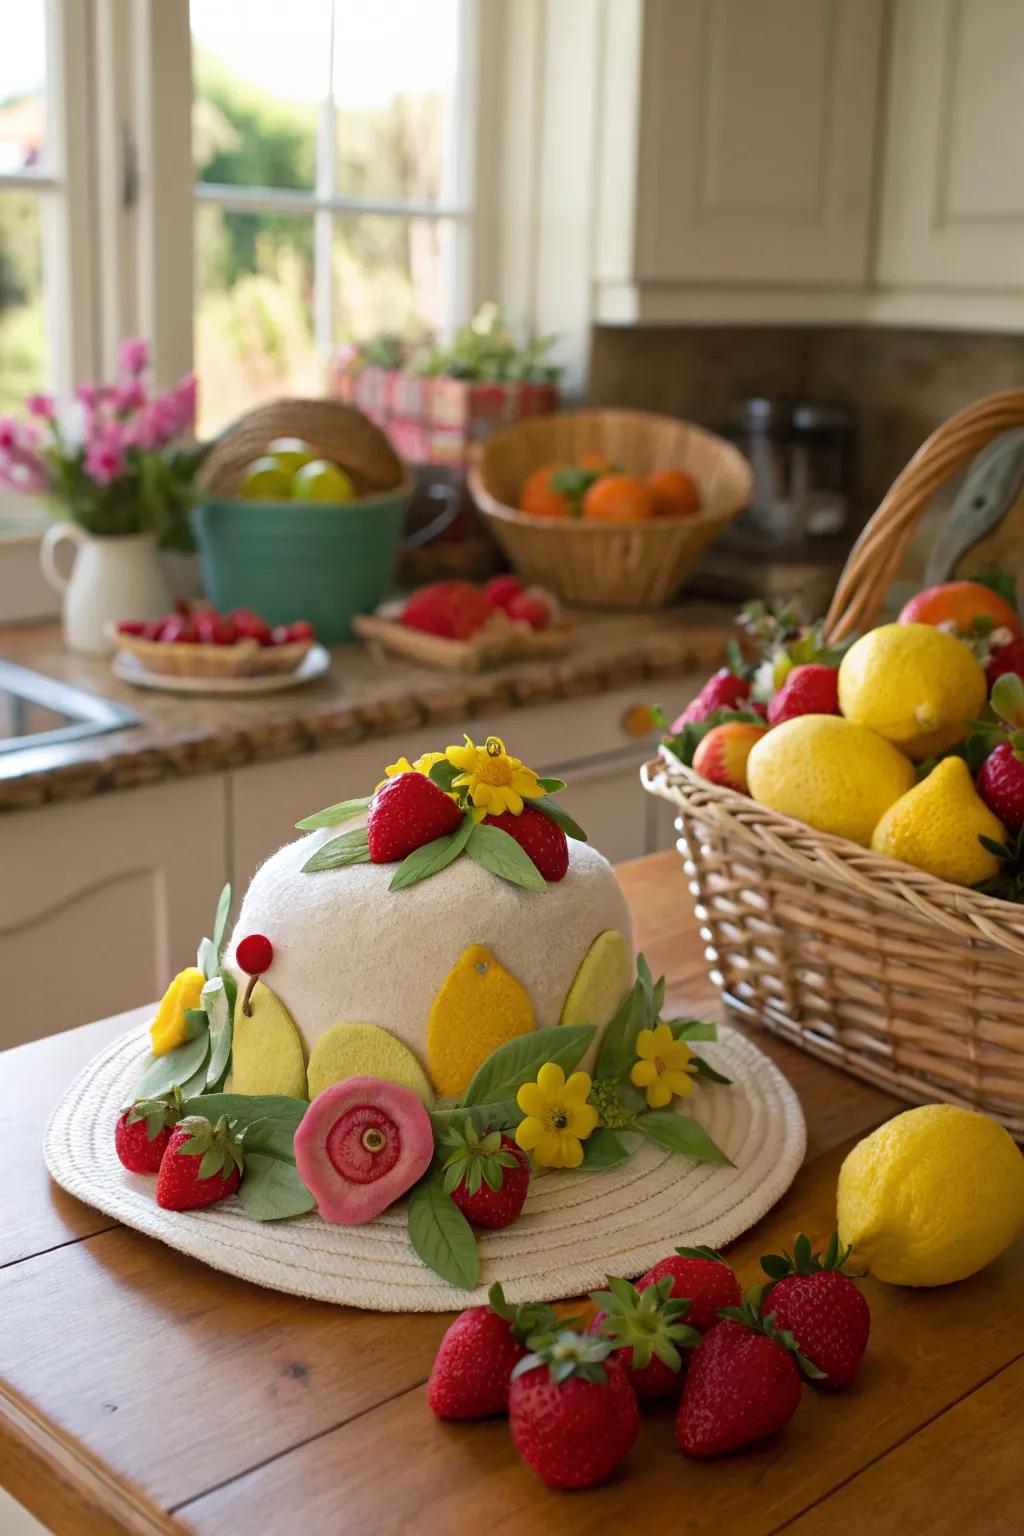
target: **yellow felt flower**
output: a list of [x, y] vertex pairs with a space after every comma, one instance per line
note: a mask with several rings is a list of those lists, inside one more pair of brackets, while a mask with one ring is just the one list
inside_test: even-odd
[[418, 757], [413, 763], [405, 755], [400, 756], [395, 763], [385, 766], [386, 779], [381, 781], [375, 788], [380, 789], [388, 779], [404, 773], [415, 772], [428, 776], [431, 768], [436, 762], [444, 760], [445, 756], [444, 752], [427, 752]]
[[645, 1090], [648, 1107], [658, 1109], [668, 1106], [674, 1096], [687, 1096], [693, 1092], [693, 1077], [697, 1070], [692, 1061], [692, 1052], [685, 1041], [675, 1039], [668, 1025], [661, 1023], [653, 1029], [641, 1029], [638, 1033], [636, 1043], [638, 1058], [631, 1071], [630, 1078], [634, 1085]]
[[165, 1054], [184, 1044], [188, 1038], [185, 1016], [186, 1010], [197, 1009], [201, 1007], [201, 992], [206, 980], [203, 973], [195, 967], [188, 967], [175, 976], [166, 991], [150, 1028], [152, 1053], [157, 1056]]
[[525, 1115], [515, 1132], [516, 1143], [524, 1150], [531, 1152], [537, 1165], [559, 1168], [577, 1168], [583, 1160], [582, 1141], [589, 1137], [597, 1125], [598, 1111], [587, 1102], [592, 1086], [590, 1075], [583, 1072], [572, 1073], [567, 1082], [562, 1066], [549, 1062], [541, 1067], [535, 1082], [523, 1084], [517, 1092], [517, 1104]]
[[445, 758], [461, 772], [453, 781], [454, 788], [466, 786], [473, 804], [488, 814], [499, 815], [507, 811], [517, 815], [522, 812], [524, 799], [539, 799], [545, 794], [534, 771], [524, 766], [520, 760], [507, 754], [502, 740], [495, 736], [488, 736], [483, 746], [476, 746], [467, 735], [464, 746], [453, 745], [446, 749]]

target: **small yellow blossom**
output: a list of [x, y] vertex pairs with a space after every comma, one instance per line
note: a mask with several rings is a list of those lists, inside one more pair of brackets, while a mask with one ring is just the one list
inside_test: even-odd
[[410, 762], [406, 756], [400, 756], [395, 763], [385, 766], [386, 779], [381, 781], [375, 788], [380, 789], [386, 783], [388, 779], [404, 773], [415, 772], [428, 776], [431, 768], [436, 762], [444, 760], [445, 756], [444, 752], [427, 752], [418, 757], [414, 762]]
[[535, 1162], [541, 1166], [560, 1168], [577, 1168], [583, 1160], [582, 1141], [589, 1137], [597, 1125], [598, 1111], [587, 1101], [592, 1085], [590, 1076], [583, 1072], [574, 1073], [566, 1080], [562, 1067], [549, 1061], [541, 1067], [535, 1082], [523, 1084], [517, 1092], [517, 1104], [525, 1115], [515, 1132], [516, 1143], [524, 1150], [532, 1153]]
[[187, 1010], [201, 1008], [201, 991], [206, 981], [202, 971], [195, 967], [188, 967], [177, 974], [167, 988], [150, 1028], [152, 1054], [156, 1056], [166, 1054], [184, 1044], [189, 1038], [185, 1015]]
[[638, 1058], [629, 1075], [634, 1086], [645, 1089], [648, 1106], [656, 1110], [668, 1106], [674, 1096], [687, 1096], [693, 1092], [693, 1076], [697, 1070], [692, 1061], [692, 1054], [686, 1042], [674, 1038], [668, 1025], [660, 1023], [653, 1029], [641, 1029], [638, 1033], [636, 1043]]
[[524, 799], [539, 799], [545, 794], [534, 771], [524, 766], [522, 762], [506, 753], [503, 741], [495, 736], [488, 736], [483, 746], [476, 746], [467, 735], [464, 746], [449, 746], [444, 755], [461, 772], [453, 781], [453, 788], [467, 787], [473, 804], [488, 814], [499, 815], [507, 811], [517, 816], [522, 812]]

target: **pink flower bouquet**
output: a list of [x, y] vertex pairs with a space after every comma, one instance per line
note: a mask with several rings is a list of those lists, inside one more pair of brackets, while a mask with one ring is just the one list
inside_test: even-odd
[[162, 547], [191, 550], [188, 516], [198, 452], [191, 440], [195, 417], [195, 379], [191, 373], [165, 394], [151, 394], [147, 381], [149, 348], [143, 339], [128, 339], [122, 344], [118, 382], [83, 385], [76, 392], [77, 407], [63, 422], [50, 395], [33, 395], [26, 400], [27, 421], [0, 416], [0, 485], [19, 493], [46, 498], [93, 536], [116, 536], [155, 531]]

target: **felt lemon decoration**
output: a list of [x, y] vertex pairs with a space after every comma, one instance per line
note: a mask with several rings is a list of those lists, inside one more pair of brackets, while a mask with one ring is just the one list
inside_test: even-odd
[[256, 981], [250, 997], [248, 1015], [243, 1010], [243, 994], [239, 992], [235, 1010], [230, 1077], [225, 1086], [227, 1091], [245, 1095], [279, 1095], [303, 1099], [307, 1097], [305, 1058], [301, 1038], [287, 1010], [274, 992], [261, 981]]
[[597, 936], [584, 957], [567, 994], [559, 1022], [563, 1025], [595, 1025], [600, 1031], [610, 1022], [630, 985], [632, 977], [631, 958], [623, 936], [615, 930], [606, 930]]
[[535, 1028], [535, 1019], [530, 999], [520, 982], [499, 964], [485, 946], [475, 944], [466, 949], [452, 969], [435, 998], [429, 1016], [427, 1042], [428, 1065], [435, 1088], [440, 1096], [455, 1097], [462, 1093], [481, 1064], [502, 1044]]
[[411, 1089], [429, 1110], [434, 1104], [434, 1095], [424, 1072], [413, 1052], [400, 1040], [388, 1031], [374, 1024], [341, 1022], [332, 1026], [317, 1040], [311, 1053], [307, 1073], [308, 1095], [311, 1100], [327, 1087], [351, 1077], [371, 1076]]
[[966, 1278], [996, 1259], [1024, 1226], [1024, 1159], [1007, 1131], [991, 1117], [950, 1105], [930, 1105], [903, 1112], [857, 1144], [844, 1161], [839, 1175], [837, 1205], [839, 1240], [854, 1247], [854, 1262], [888, 1283], [916, 1286], [937, 1286]]
[[166, 1054], [185, 1044], [189, 1037], [185, 1015], [188, 1010], [195, 1010], [201, 1008], [201, 992], [206, 980], [203, 973], [195, 967], [189, 967], [178, 973], [167, 988], [150, 1028], [152, 1055], [159, 1056]]

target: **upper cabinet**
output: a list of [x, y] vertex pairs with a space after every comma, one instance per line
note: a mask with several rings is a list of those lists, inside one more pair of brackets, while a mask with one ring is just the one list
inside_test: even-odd
[[940, 287], [962, 289], [1024, 289], [1024, 89], [1020, 78], [1024, 53], [1024, 3], [1020, 0], [899, 0], [895, 7], [890, 59], [890, 97], [880, 229], [879, 281], [897, 287]]

